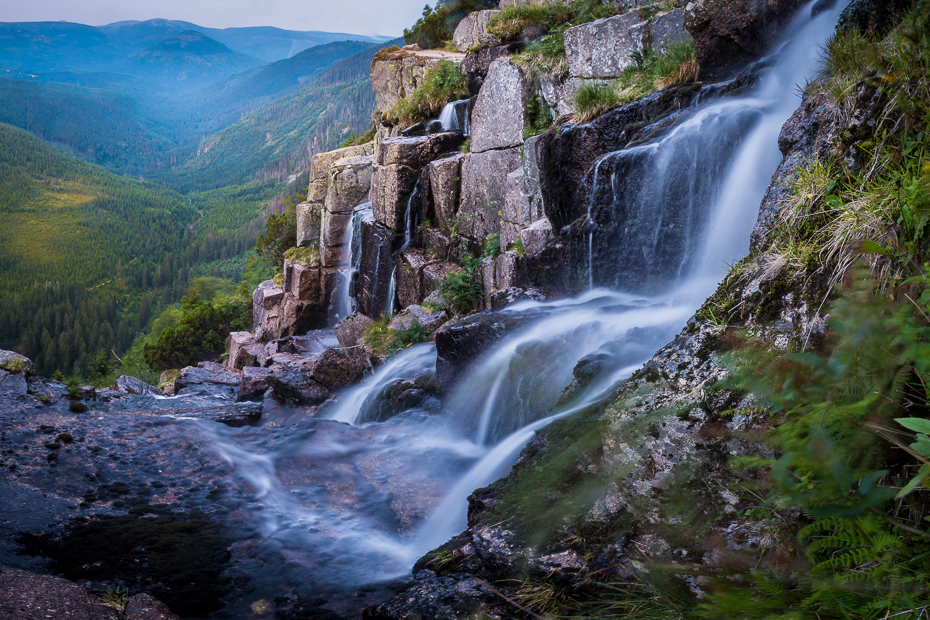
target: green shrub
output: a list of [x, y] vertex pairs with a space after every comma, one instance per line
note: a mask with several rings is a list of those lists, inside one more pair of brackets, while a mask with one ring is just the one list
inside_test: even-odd
[[479, 272], [481, 264], [480, 260], [473, 258], [468, 258], [464, 262], [462, 271], [453, 271], [447, 272], [444, 278], [439, 284], [438, 290], [440, 299], [443, 304], [457, 314], [467, 313], [475, 309], [482, 296], [483, 290], [479, 276]]
[[398, 352], [415, 344], [426, 342], [429, 338], [429, 334], [418, 321], [414, 320], [406, 330], [395, 330], [387, 325], [392, 321], [390, 316], [385, 316], [368, 327], [363, 335], [363, 342], [376, 354], [390, 357]]
[[354, 146], [359, 146], [367, 143], [373, 141], [376, 133], [376, 127], [372, 126], [370, 129], [360, 136], [356, 135], [355, 132], [351, 132], [342, 143], [339, 144], [338, 149]]
[[437, 117], [445, 105], [451, 101], [467, 97], [469, 93], [467, 79], [461, 72], [458, 64], [447, 60], [439, 62], [426, 79], [414, 92], [410, 97], [398, 101], [393, 108], [384, 114], [384, 122], [393, 125], [408, 126], [416, 122]]
[[543, 133], [553, 124], [553, 116], [551, 108], [545, 100], [538, 96], [533, 96], [528, 102], [526, 108], [526, 114], [528, 122], [528, 126], [524, 129], [524, 139]]
[[500, 233], [492, 233], [487, 235], [483, 255], [485, 257], [495, 258], [502, 253], [500, 237]]
[[183, 297], [180, 308], [167, 310], [172, 316], [171, 325], [163, 328], [157, 335], [154, 331], [143, 346], [144, 360], [151, 369], [178, 368], [194, 364], [205, 356], [220, 354], [224, 350], [228, 334], [233, 331], [240, 331], [251, 327], [251, 299], [247, 297], [226, 297], [211, 301], [203, 301], [198, 294]]

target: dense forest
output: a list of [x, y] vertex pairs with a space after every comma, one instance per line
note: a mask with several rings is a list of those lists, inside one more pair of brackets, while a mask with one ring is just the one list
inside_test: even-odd
[[[222, 79], [218, 78], [205, 88], [159, 88], [156, 78], [141, 79], [137, 72], [103, 72], [87, 54], [72, 54], [69, 66], [61, 65], [67, 48], [114, 38], [82, 25], [49, 26], [63, 37], [50, 42], [36, 26], [12, 24], [2, 28], [23, 45], [0, 44], [0, 66], [8, 69], [0, 84], [0, 349], [15, 350], [35, 360], [41, 374], [63, 373], [101, 382], [128, 356], [142, 365], [142, 345], [184, 313], [180, 304], [185, 294], [198, 298], [203, 309], [218, 295], [242, 297], [235, 285], [245, 278], [249, 285], [272, 275], [270, 266], [252, 252], [268, 218], [304, 200], [308, 179], [305, 171], [311, 154], [336, 147], [348, 136], [368, 130], [375, 105], [369, 74], [370, 59], [383, 46], [366, 41], [331, 41]], [[239, 52], [198, 33], [175, 33], [183, 24], [156, 20], [133, 28], [151, 37], [155, 44], [133, 43], [149, 61], [161, 54], [156, 73], [169, 65], [208, 62], [221, 78], [227, 60]], [[185, 35], [197, 45], [180, 45]], [[153, 377], [144, 366], [136, 374]]]

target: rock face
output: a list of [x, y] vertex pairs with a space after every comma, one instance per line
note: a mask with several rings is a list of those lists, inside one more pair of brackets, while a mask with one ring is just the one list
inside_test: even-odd
[[475, 48], [485, 48], [500, 45], [499, 38], [488, 32], [488, 23], [501, 12], [497, 10], [485, 10], [470, 13], [458, 25], [453, 35], [453, 43], [459, 52], [467, 52]]
[[472, 115], [471, 152], [478, 153], [492, 149], [505, 149], [522, 145], [524, 140], [523, 131], [527, 123], [526, 112], [526, 105], [530, 92], [529, 86], [519, 68], [513, 65], [508, 58], [501, 58], [491, 63], [488, 73], [475, 104]]
[[487, 235], [500, 232], [500, 224], [505, 203], [507, 175], [520, 167], [520, 154], [518, 148], [503, 150], [491, 150], [483, 152], [467, 154], [462, 165], [462, 197], [458, 212], [458, 231], [476, 241], [483, 242]]
[[685, 27], [694, 39], [697, 58], [701, 68], [701, 80], [717, 80], [727, 77], [750, 61], [757, 58], [774, 43], [796, 11], [804, 4], [803, 0], [694, 0], [685, 7]]
[[420, 53], [410, 45], [394, 52], [378, 54], [371, 63], [371, 81], [378, 109], [383, 112], [391, 109], [399, 100], [409, 97], [425, 80], [429, 74], [441, 60], [448, 59], [457, 61], [461, 60], [462, 56], [448, 53], [430, 54]]
[[618, 77], [625, 69], [635, 64], [632, 54], [645, 52], [649, 50], [662, 51], [672, 44], [690, 41], [692, 37], [685, 28], [685, 9], [675, 9], [647, 21], [642, 20], [636, 11], [602, 19], [570, 28], [565, 33], [564, 38], [570, 73], [573, 78], [605, 79]]

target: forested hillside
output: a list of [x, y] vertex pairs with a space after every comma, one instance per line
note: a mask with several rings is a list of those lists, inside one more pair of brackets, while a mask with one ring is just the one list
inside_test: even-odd
[[[370, 62], [381, 46], [373, 46], [339, 62], [292, 95], [263, 107], [229, 128], [204, 139], [194, 157], [173, 169], [163, 177], [164, 182], [180, 191], [205, 190], [239, 183], [246, 179], [281, 179], [305, 166], [313, 153], [333, 149], [353, 133], [364, 133], [371, 125], [371, 115], [376, 107], [370, 80]], [[383, 44], [389, 46], [400, 41], [390, 41]]]

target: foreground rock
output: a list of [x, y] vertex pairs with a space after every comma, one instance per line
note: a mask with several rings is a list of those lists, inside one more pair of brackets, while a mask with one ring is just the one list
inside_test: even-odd
[[[116, 617], [114, 608], [104, 604], [99, 595], [92, 594], [84, 587], [61, 578], [0, 566], [0, 618], [11, 620], [46, 620], [50, 618], [76, 620], [111, 620]], [[122, 620], [182, 620], [162, 603], [146, 594], [139, 594], [129, 598]]]

